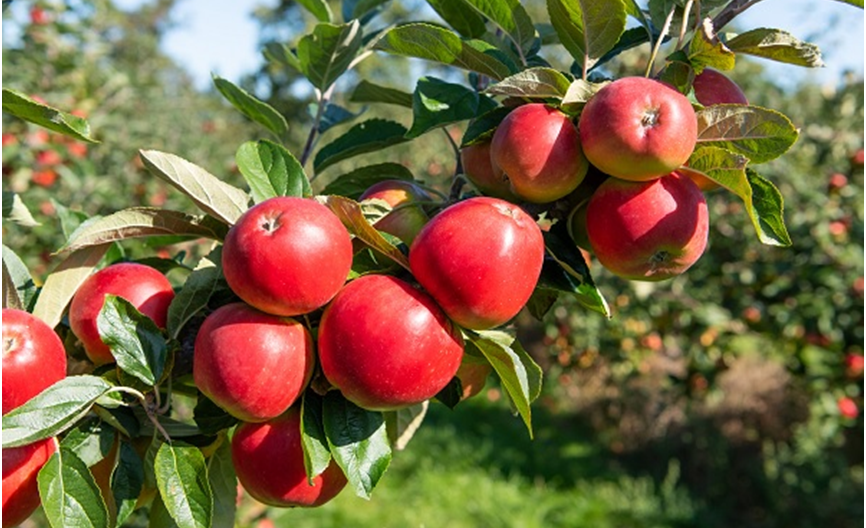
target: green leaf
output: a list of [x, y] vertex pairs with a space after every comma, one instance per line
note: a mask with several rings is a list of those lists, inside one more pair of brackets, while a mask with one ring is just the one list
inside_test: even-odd
[[[807, 67], [823, 67], [824, 65], [819, 47], [810, 43], [801, 41], [789, 33], [778, 29], [764, 28], [757, 28], [735, 36], [727, 41], [728, 48], [733, 52], [751, 55], [785, 63]], [[859, 6], [863, 5], [861, 0]]]
[[298, 4], [299, 4], [312, 14], [321, 22], [328, 22], [332, 21], [333, 17], [330, 7], [327, 1], [323, 0], [298, 0]]
[[78, 288], [91, 273], [108, 250], [111, 244], [104, 244], [97, 246], [91, 246], [72, 253], [53, 270], [45, 280], [34, 308], [33, 315], [41, 319], [52, 328], [56, 327], [60, 322], [66, 307], [74, 295]]
[[707, 20], [702, 25], [700, 31], [697, 31], [690, 44], [688, 54], [689, 63], [694, 69], [696, 74], [700, 74], [705, 67], [710, 67], [720, 70], [730, 70], [734, 68], [735, 62], [735, 54], [717, 38], [714, 32], [711, 21]]
[[303, 396], [301, 411], [301, 430], [305, 469], [309, 484], [313, 485], [313, 479], [327, 469], [332, 459], [324, 429], [323, 418], [323, 398], [311, 390], [307, 390]]
[[574, 111], [582, 107], [592, 96], [610, 82], [593, 83], [580, 78], [571, 83], [562, 99], [561, 103], [563, 110]]
[[213, 517], [213, 496], [208, 477], [206, 461], [199, 448], [177, 441], [160, 445], [154, 460], [154, 469], [158, 491], [170, 515], [180, 528], [210, 528]]
[[450, 83], [431, 77], [422, 77], [418, 82], [413, 97], [413, 122], [411, 128], [405, 135], [409, 138], [415, 138], [433, 129], [453, 123], [470, 119], [474, 117], [480, 112], [486, 112], [497, 105], [487, 96], [480, 96], [477, 92], [462, 85]]
[[538, 285], [542, 289], [557, 291], [571, 294], [580, 304], [609, 318], [611, 314], [608, 304], [596, 286], [590, 274], [589, 269], [580, 252], [570, 238], [564, 224], [560, 222], [552, 227], [549, 231], [543, 233], [547, 252], [550, 259], [546, 258], [542, 270]]
[[864, 1], [862, 0], [836, 0], [857, 7], [863, 8], [864, 6]]
[[343, 471], [358, 497], [369, 499], [373, 490], [389, 466], [391, 459], [391, 451], [384, 418], [382, 413], [363, 409], [345, 399], [339, 391], [330, 391], [324, 396], [323, 407], [323, 424], [329, 447], [334, 459]]
[[462, 138], [460, 147], [462, 148], [491, 140], [496, 129], [513, 108], [505, 107], [498, 107], [481, 115], [470, 122]]
[[23, 227], [33, 227], [41, 225], [34, 217], [22, 200], [18, 193], [4, 191], [2, 194], [2, 217], [14, 223]]
[[422, 424], [429, 407], [429, 400], [424, 402], [394, 411], [385, 412], [385, 416], [388, 436], [394, 450], [398, 451], [403, 450]]
[[164, 500], [158, 495], [153, 498], [149, 511], [148, 522], [147, 528], [178, 528], [178, 524], [172, 519], [171, 515], [167, 509]]
[[123, 298], [107, 294], [103, 306], [97, 317], [97, 326], [101, 340], [110, 348], [119, 368], [149, 386], [155, 385], [162, 377], [167, 355], [167, 346], [160, 330], [153, 320], [139, 312], [132, 303]]
[[48, 461], [38, 473], [37, 481], [44, 512], [52, 528], [81, 527], [102, 528], [108, 526], [109, 521], [108, 510], [93, 476], [86, 464], [71, 451], [60, 448]]
[[237, 424], [239, 420], [228, 413], [202, 394], [199, 393], [196, 405], [194, 408], [194, 420], [199, 429], [202, 434], [210, 435], [214, 435]]
[[770, 181], [761, 176], [755, 171], [747, 168], [746, 173], [752, 192], [750, 209], [754, 211], [753, 216], [757, 217], [759, 226], [759, 237], [763, 243], [772, 245], [785, 246], [791, 246], [792, 242], [784, 222], [784, 203], [782, 194]]
[[[364, 110], [357, 113], [353, 113], [346, 109], [338, 105], [332, 103], [328, 103], [325, 108], [318, 125], [317, 130], [319, 134], [323, 134], [330, 129], [341, 124], [351, 121], [357, 118]], [[315, 116], [318, 107], [317, 103], [310, 103], [310, 109], [311, 115]]]
[[85, 119], [59, 110], [45, 104], [37, 102], [23, 93], [7, 88], [2, 88], [2, 108], [4, 112], [52, 131], [60, 133], [73, 138], [91, 143], [99, 143], [99, 141], [92, 137], [89, 124]]
[[37, 292], [37, 288], [29, 271], [26, 266], [13, 250], [3, 244], [2, 249], [3, 277], [3, 307], [11, 306], [9, 302], [13, 303], [17, 300], [20, 304], [20, 309], [29, 309]]
[[367, 22], [376, 12], [377, 9], [389, 0], [342, 0], [342, 14], [345, 21], [357, 19], [363, 24]]
[[445, 387], [438, 392], [434, 397], [434, 399], [452, 410], [460, 403], [463, 393], [463, 388], [462, 383], [459, 377], [454, 376]]
[[625, 30], [626, 20], [626, 10], [622, 0], [547, 0], [547, 6], [550, 19], [563, 45], [585, 72], [614, 47]]
[[56, 200], [52, 198], [51, 202], [55, 210], [55, 213], [59, 220], [62, 232], [67, 242], [74, 231], [85, 221], [89, 218], [87, 214], [81, 211], [75, 211], [70, 209]]
[[413, 94], [400, 90], [379, 85], [366, 80], [361, 81], [350, 96], [349, 101], [359, 103], [379, 103], [396, 105], [408, 108], [412, 108], [413, 104]]
[[213, 295], [225, 284], [221, 269], [219, 265], [221, 258], [221, 247], [211, 252], [208, 256], [202, 259], [199, 264], [188, 277], [184, 284], [172, 300], [168, 309], [166, 330], [172, 339], [177, 339], [185, 324], [207, 306]]
[[344, 134], [319, 150], [314, 158], [314, 171], [318, 174], [331, 165], [361, 154], [378, 151], [387, 147], [408, 141], [405, 127], [395, 122], [382, 119], [370, 119], [354, 126]]
[[745, 155], [753, 164], [763, 163], [776, 158], [785, 153], [797, 140], [799, 132], [787, 117], [779, 112], [761, 107], [730, 104], [708, 106], [697, 112], [698, 126], [698, 144], [717, 146]]
[[212, 528], [233, 528], [235, 524], [238, 482], [232, 461], [230, 440], [226, 437], [221, 440], [221, 444], [209, 459], [208, 466], [208, 477], [213, 496], [213, 521]]
[[71, 427], [88, 412], [95, 401], [113, 389], [113, 385], [101, 378], [90, 375], [76, 375], [67, 377], [55, 383], [21, 406], [2, 417], [2, 447], [6, 448], [24, 445], [60, 434]]
[[265, 140], [246, 142], [239, 147], [236, 154], [236, 162], [241, 173], [250, 187], [253, 200], [258, 203], [270, 198], [284, 196], [307, 197], [313, 196], [309, 181], [299, 161], [286, 149], [281, 145]]
[[533, 48], [535, 37], [535, 27], [526, 10], [519, 0], [459, 0], [471, 6], [490, 21], [513, 41], [516, 47], [527, 53]]
[[111, 490], [117, 506], [117, 518], [116, 525], [120, 527], [133, 512], [144, 483], [144, 473], [143, 462], [131, 444], [123, 440], [119, 446], [118, 459], [117, 464], [111, 478]]
[[484, 18], [472, 7], [461, 0], [427, 0], [427, 2], [440, 16], [447, 23], [462, 36], [469, 39], [480, 38], [486, 33], [486, 23]]
[[558, 299], [560, 294], [558, 291], [536, 288], [533, 292], [526, 306], [530, 314], [538, 321], [542, 321]]
[[311, 34], [306, 35], [300, 39], [297, 47], [296, 54], [301, 67], [301, 71], [314, 86], [324, 93], [348, 68], [352, 61], [356, 56], [362, 44], [362, 34], [359, 21], [355, 20], [346, 24], [340, 25], [321, 23], [316, 26]]
[[496, 80], [500, 80], [515, 72], [501, 60], [501, 55], [496, 48], [478, 41], [465, 41], [451, 31], [434, 25], [421, 23], [412, 23], [392, 28], [378, 41], [375, 49], [397, 55], [419, 58], [453, 66], [486, 75]]
[[540, 98], [562, 98], [567, 92], [571, 83], [570, 79], [557, 70], [545, 67], [537, 67], [528, 69], [504, 79], [490, 86], [485, 92], [490, 94], [517, 97]]
[[115, 441], [116, 435], [115, 429], [101, 421], [89, 419], [67, 432], [61, 442], [61, 447], [71, 451], [89, 467], [104, 459], [109, 453]]
[[410, 170], [399, 163], [385, 163], [361, 167], [337, 177], [324, 188], [321, 194], [326, 195], [338, 195], [357, 200], [367, 188], [378, 182], [392, 179], [412, 181], [414, 179]]
[[4, 260], [2, 267], [2, 308], [5, 309], [26, 310], [22, 299], [19, 295], [18, 288]]
[[264, 47], [263, 54], [268, 62], [281, 66], [286, 66], [295, 71], [302, 74], [300, 62], [290, 47], [283, 43], [271, 42]]
[[268, 104], [258, 99], [243, 89], [228, 81], [214, 74], [212, 78], [217, 89], [234, 107], [251, 120], [262, 125], [277, 136], [281, 138], [285, 137], [289, 129], [287, 121], [278, 111]]
[[140, 156], [144, 164], [152, 174], [166, 181], [178, 189], [192, 200], [202, 210], [229, 225], [233, 224], [248, 208], [248, 196], [244, 191], [222, 181], [198, 166], [175, 155], [152, 150], [140, 150]]

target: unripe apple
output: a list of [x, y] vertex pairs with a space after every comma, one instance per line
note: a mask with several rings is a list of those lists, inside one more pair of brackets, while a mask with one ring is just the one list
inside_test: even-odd
[[409, 181], [399, 180], [385, 180], [372, 185], [359, 197], [359, 201], [370, 199], [376, 199], [384, 201], [392, 208], [396, 208], [373, 224], [376, 229], [395, 236], [407, 244], [411, 244], [417, 234], [430, 218], [417, 202], [429, 201], [433, 199], [428, 192], [419, 186]]
[[222, 262], [224, 275], [231, 289], [243, 300], [262, 311], [276, 315], [292, 316], [311, 312], [325, 305], [343, 285], [351, 268], [353, 253], [350, 235], [338, 218], [326, 207], [310, 199], [291, 197], [276, 197], [264, 201], [249, 209], [229, 231], [223, 245]]
[[535, 203], [545, 203], [554, 201], [570, 193], [581, 183], [587, 172], [588, 164], [583, 154], [577, 129], [567, 115], [542, 103], [532, 103], [520, 106], [510, 112], [497, 128], [491, 143], [491, 161], [495, 171], [502, 170], [509, 182], [511, 192], [520, 198]]
[[599, 90], [585, 105], [579, 121], [580, 140], [587, 159], [604, 173], [623, 179], [637, 181], [645, 181], [658, 178], [675, 170], [686, 162], [694, 149], [697, 138], [697, 118], [689, 100], [676, 90], [661, 82], [641, 77], [626, 77], [617, 80]]
[[477, 197], [453, 204], [433, 218], [418, 235], [409, 252], [410, 267], [414, 276], [454, 322], [466, 328], [478, 330], [500, 326], [514, 317], [527, 302], [540, 276], [545, 250], [541, 230], [533, 219], [518, 206], [495, 198]]
[[336, 496], [347, 485], [347, 480], [339, 466], [333, 461], [323, 473], [315, 477], [310, 485], [306, 475], [301, 434], [301, 415], [298, 406], [294, 406], [282, 415], [272, 420], [261, 423], [242, 423], [236, 430], [232, 438], [231, 448], [233, 465], [241, 486], [255, 499], [265, 504], [280, 507], [313, 507], [322, 505]]
[[382, 275], [367, 275], [354, 280], [343, 288], [325, 310], [321, 320], [318, 335], [319, 357], [322, 370], [328, 381], [340, 390], [346, 398], [361, 407], [371, 410], [395, 410], [419, 403], [433, 397], [449, 383], [460, 365], [463, 354], [463, 341], [460, 333], [430, 296], [398, 278]]
[[58, 335], [42, 320], [22, 310], [3, 308], [2, 313], [2, 335], [3, 345], [2, 368], [2, 411], [4, 415], [28, 401], [49, 386], [62, 379], [66, 376], [67, 361], [65, 349]]
[[469, 145], [461, 149], [460, 154], [464, 174], [471, 184], [475, 186], [478, 191], [485, 195], [511, 201], [519, 200], [511, 191], [508, 179], [501, 170], [494, 170], [491, 160], [491, 141]]
[[69, 311], [69, 321], [72, 332], [81, 341], [90, 360], [97, 365], [110, 363], [115, 361], [108, 346], [101, 341], [97, 326], [97, 318], [104, 304], [105, 296], [111, 294], [125, 299], [143, 314], [153, 320], [159, 328], [164, 328], [166, 324], [168, 308], [174, 297], [174, 292], [171, 284], [162, 273], [152, 267], [135, 263], [117, 263], [109, 266], [95, 273], [86, 279], [77, 290], [72, 300]]
[[193, 366], [194, 381], [199, 390], [219, 406], [238, 419], [248, 422], [259, 422], [274, 418], [287, 410], [297, 399], [309, 383], [315, 362], [312, 338], [306, 328], [295, 320], [263, 313], [243, 303], [232, 303], [219, 308], [207, 317], [198, 332], [195, 342]]
[[691, 180], [676, 173], [649, 182], [631, 182], [614, 178], [609, 179], [596, 190], [589, 202], [586, 223], [588, 237], [595, 255], [602, 265], [616, 275], [633, 280], [659, 281], [681, 274], [699, 259], [706, 246], [709, 226], [707, 205], [702, 192]]
[[2, 528], [17, 526], [29, 517], [40, 504], [37, 477], [38, 473], [57, 449], [57, 441], [53, 438], [49, 438], [23, 446], [2, 449]]
[[702, 105], [707, 106], [722, 104], [734, 104], [749, 105], [748, 100], [740, 87], [725, 75], [711, 68], [705, 68], [701, 73], [696, 76], [693, 82], [693, 86], [695, 97]]

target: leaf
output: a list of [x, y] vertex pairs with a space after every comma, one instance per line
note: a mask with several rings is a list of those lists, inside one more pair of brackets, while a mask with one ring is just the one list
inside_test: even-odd
[[394, 450], [400, 451], [405, 449], [411, 439], [420, 427], [423, 421], [429, 407], [429, 401], [424, 402], [394, 411], [390, 411], [385, 414], [388, 436]]
[[570, 84], [561, 102], [563, 109], [572, 110], [582, 107], [591, 97], [610, 82], [593, 83], [580, 78]]
[[97, 326], [100, 338], [109, 348], [116, 361], [119, 368], [149, 386], [155, 385], [162, 377], [167, 355], [167, 346], [160, 330], [154, 321], [140, 312], [126, 299], [108, 293], [97, 317]]
[[390, 258], [408, 270], [410, 269], [407, 257], [395, 246], [386, 239], [366, 220], [359, 204], [353, 200], [340, 196], [319, 196], [319, 201], [325, 205], [339, 218], [350, 233], [378, 252]]
[[321, 194], [326, 195], [338, 195], [357, 200], [367, 188], [378, 182], [392, 179], [412, 181], [414, 179], [411, 171], [401, 164], [388, 162], [359, 168], [338, 177], [329, 183], [323, 190]]
[[109, 525], [108, 509], [92, 474], [86, 464], [71, 451], [60, 448], [47, 462], [39, 472], [37, 478], [39, 493], [45, 515], [52, 527], [57, 528], [75, 527], [79, 528], [102, 528]]
[[7, 448], [20, 446], [57, 435], [71, 427], [87, 413], [96, 400], [112, 390], [113, 385], [101, 378], [90, 375], [76, 375], [67, 377], [50, 386], [24, 404], [2, 417], [2, 447]]
[[413, 124], [405, 136], [409, 138], [415, 138], [430, 130], [453, 123], [470, 119], [474, 117], [480, 112], [484, 112], [496, 106], [492, 100], [485, 96], [481, 96], [475, 91], [460, 84], [449, 83], [432, 77], [422, 77], [418, 82], [413, 97]]
[[466, 38], [481, 38], [487, 31], [485, 19], [473, 8], [469, 5], [461, 0], [456, 1], [452, 0], [427, 0], [427, 2], [437, 13], [447, 23], [462, 36]]
[[216, 249], [200, 261], [198, 266], [194, 269], [170, 303], [168, 310], [166, 329], [171, 339], [177, 339], [185, 324], [207, 306], [214, 293], [225, 285], [221, 269], [218, 265], [220, 261], [221, 247]]
[[549, 16], [562, 44], [586, 73], [601, 57], [614, 48], [625, 30], [626, 20], [626, 9], [621, 0], [548, 0], [547, 5]]
[[412, 94], [404, 91], [379, 85], [366, 80], [362, 80], [352, 93], [349, 99], [350, 102], [363, 103], [380, 103], [396, 105], [408, 108], [412, 108], [413, 104], [413, 98]]
[[159, 493], [169, 513], [180, 528], [210, 528], [213, 517], [213, 497], [208, 477], [206, 461], [202, 453], [198, 448], [178, 441], [171, 443], [164, 443], [159, 447], [154, 460], [154, 470]]
[[52, 131], [60, 133], [73, 138], [91, 143], [99, 143], [99, 141], [92, 137], [89, 124], [85, 119], [79, 117], [38, 102], [24, 94], [15, 90], [2, 88], [2, 108], [4, 112]]
[[442, 389], [434, 396], [435, 400], [441, 403], [452, 410], [460, 403], [463, 393], [463, 388], [461, 379], [455, 375], [443, 389]]
[[419, 23], [411, 23], [391, 28], [377, 43], [374, 49], [397, 55], [419, 58], [453, 66], [482, 74], [497, 80], [503, 79], [513, 73], [511, 68], [501, 60], [495, 47], [475, 41], [464, 41], [456, 34], [446, 29], [429, 24]]
[[330, 391], [324, 396], [323, 407], [323, 424], [329, 447], [334, 459], [343, 471], [357, 496], [368, 500], [373, 490], [389, 466], [391, 459], [391, 450], [388, 440], [383, 413], [363, 409], [345, 399], [339, 391]]
[[697, 112], [698, 126], [698, 144], [718, 146], [746, 156], [753, 164], [763, 163], [776, 158], [785, 153], [797, 140], [799, 132], [787, 117], [779, 112], [761, 107], [730, 104], [724, 104], [706, 107]]
[[[824, 63], [821, 56], [821, 51], [816, 45], [801, 41], [789, 33], [778, 29], [764, 28], [757, 28], [735, 36], [727, 41], [728, 48], [733, 52], [751, 55], [785, 63], [807, 67], [823, 67]], [[862, 1], [858, 4], [862, 7]]]
[[722, 70], [730, 70], [734, 68], [735, 62], [735, 54], [723, 43], [715, 35], [711, 20], [706, 19], [701, 26], [700, 31], [697, 31], [690, 44], [688, 54], [689, 63], [695, 71], [695, 74], [700, 74], [706, 66]]
[[342, 14], [345, 21], [357, 19], [363, 24], [375, 15], [379, 7], [386, 3], [389, 0], [342, 0]]
[[60, 444], [63, 448], [70, 450], [89, 467], [106, 458], [114, 444], [116, 436], [115, 429], [99, 420], [92, 420], [88, 419], [66, 433]]
[[175, 523], [167, 509], [164, 500], [157, 494], [153, 499], [149, 511], [147, 528], [178, 528], [178, 524]]
[[530, 314], [538, 321], [542, 321], [546, 315], [558, 299], [560, 295], [558, 291], [536, 288], [533, 292], [528, 301], [526, 307]]
[[482, 143], [491, 139], [496, 129], [513, 108], [505, 107], [498, 107], [481, 115], [470, 122], [462, 138], [460, 147], [463, 148], [476, 144]]
[[229, 225], [233, 224], [248, 208], [248, 197], [245, 192], [220, 180], [200, 167], [175, 155], [152, 150], [140, 150], [140, 158], [151, 173], [173, 185], [195, 202], [197, 206], [205, 212]]
[[309, 181], [299, 161], [286, 149], [281, 145], [265, 140], [246, 142], [239, 147], [236, 154], [236, 162], [241, 173], [250, 187], [253, 200], [258, 203], [270, 198], [283, 196], [306, 197], [313, 196]]
[[17, 303], [20, 309], [29, 310], [37, 291], [36, 286], [30, 273], [26, 266], [13, 250], [3, 244], [2, 249], [3, 281], [3, 307], [13, 307], [12, 305]]
[[311, 34], [306, 35], [300, 39], [297, 47], [296, 54], [301, 67], [301, 71], [316, 88], [323, 92], [329, 88], [348, 68], [352, 61], [356, 56], [362, 44], [362, 34], [359, 21], [354, 20], [346, 24], [336, 25], [328, 23], [321, 23], [316, 26]]
[[194, 408], [194, 420], [201, 433], [207, 435], [214, 435], [237, 424], [239, 420], [228, 413], [217, 405], [211, 400], [199, 392], [197, 402]]
[[[357, 113], [353, 113], [341, 106], [332, 103], [328, 103], [321, 117], [317, 130], [320, 135], [334, 127], [355, 119], [365, 111], [363, 110]], [[315, 116], [318, 105], [315, 103], [310, 103], [311, 114]]]
[[611, 314], [608, 304], [596, 286], [590, 274], [589, 269], [580, 252], [570, 239], [564, 224], [560, 222], [552, 227], [549, 231], [543, 233], [547, 253], [550, 258], [545, 259], [538, 285], [542, 289], [557, 291], [571, 294], [575, 300], [588, 309], [598, 312], [609, 318]]
[[516, 46], [524, 52], [528, 52], [533, 48], [535, 37], [535, 28], [532, 21], [523, 5], [517, 0], [461, 0], [472, 7], [489, 20], [512, 40]]
[[144, 484], [144, 471], [143, 462], [131, 444], [125, 441], [120, 441], [117, 465], [111, 477], [111, 490], [117, 506], [117, 518], [116, 525], [120, 527], [133, 512]]
[[81, 211], [75, 211], [70, 209], [56, 200], [52, 198], [51, 203], [55, 209], [55, 213], [59, 220], [61, 228], [64, 237], [68, 242], [69, 238], [80, 225], [89, 218], [87, 214]]
[[270, 42], [264, 47], [263, 54], [266, 60], [271, 63], [282, 66], [286, 66], [295, 71], [301, 74], [301, 66], [297, 57], [287, 44], [275, 42]]
[[313, 486], [313, 479], [327, 469], [332, 459], [324, 429], [323, 418], [323, 398], [310, 389], [303, 394], [301, 413], [301, 430], [305, 469], [309, 484]]
[[231, 444], [229, 438], [223, 438], [217, 450], [210, 456], [208, 464], [208, 477], [213, 496], [213, 521], [212, 528], [234, 528], [237, 506], [237, 492], [238, 484], [236, 474], [232, 463]]
[[332, 12], [328, 3], [326, 0], [298, 0], [298, 3], [314, 16], [321, 22], [330, 22], [333, 18]]
[[490, 86], [485, 92], [490, 94], [517, 97], [540, 98], [562, 98], [568, 90], [571, 83], [570, 79], [557, 70], [546, 67], [538, 67], [528, 69], [506, 78], [501, 81]]
[[278, 137], [285, 137], [289, 129], [287, 121], [278, 111], [268, 104], [258, 99], [246, 91], [227, 80], [214, 74], [212, 77], [214, 84], [218, 90], [234, 107], [251, 120], [262, 125]]
[[314, 171], [318, 174], [328, 167], [343, 160], [365, 153], [378, 151], [390, 146], [408, 141], [405, 127], [395, 122], [382, 119], [370, 119], [354, 126], [341, 136], [318, 151], [314, 160]]
[[8, 309], [25, 310], [24, 304], [19, 294], [18, 289], [4, 260], [2, 267], [2, 309]]
[[111, 244], [103, 244], [103, 245], [87, 247], [72, 253], [51, 272], [43, 285], [33, 311], [33, 315], [41, 319], [52, 328], [56, 327], [60, 322], [66, 307], [79, 287], [88, 277], [108, 250]]
[[33, 227], [41, 225], [34, 217], [22, 200], [18, 193], [4, 191], [2, 197], [2, 217], [11, 221], [14, 223], [23, 227]]

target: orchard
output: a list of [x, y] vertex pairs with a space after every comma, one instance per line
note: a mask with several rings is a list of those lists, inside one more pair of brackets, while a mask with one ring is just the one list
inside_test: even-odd
[[[254, 139], [230, 145], [231, 161], [140, 144], [123, 165], [104, 158], [106, 185], [127, 185], [126, 174], [146, 175], [139, 195], [92, 216], [50, 194], [41, 213], [60, 217], [63, 237], [34, 271], [29, 247], [3, 248], [3, 526], [16, 526], [38, 511], [51, 526], [229, 526], [250, 522], [242, 511], [249, 502], [270, 510], [326, 508], [347, 493], [376, 503], [376, 489], [438, 411], [502, 400], [527, 440], [552, 441], [535, 424], [557, 391], [581, 390], [567, 365], [592, 366], [597, 351], [572, 358], [571, 320], [596, 318], [625, 355], [636, 345], [616, 324], [619, 317], [635, 328], [628, 306], [653, 314], [659, 326], [636, 331], [640, 349], [662, 353], [670, 293], [682, 290], [693, 272], [720, 289], [734, 268], [754, 277], [763, 266], [754, 254], [802, 263], [797, 237], [812, 235], [788, 227], [791, 203], [802, 204], [802, 190], [776, 178], [771, 168], [798, 156], [805, 126], [735, 81], [734, 68], [751, 60], [772, 61], [793, 69], [822, 67], [820, 49], [782, 29], [739, 27], [734, 21], [757, 2], [741, 0], [548, 0], [545, 5], [509, 0], [428, 0], [422, 21], [398, 2], [304, 0], [291, 7], [310, 24], [289, 40], [269, 42], [262, 52], [271, 81], [288, 76], [312, 98], [305, 130], [297, 132], [297, 101], [260, 98], [252, 87], [213, 74], [214, 93], [225, 99], [220, 111], [242, 122]], [[4, 231], [35, 225], [28, 198], [71, 179], [97, 149], [120, 140], [88, 119], [88, 113], [4, 82]], [[835, 424], [862, 430], [863, 345], [847, 334], [832, 375], [819, 374]], [[707, 354], [677, 377], [691, 396], [705, 393], [714, 369], [731, 358], [710, 356], [720, 330], [706, 328], [695, 340]], [[398, 147], [409, 153], [437, 136], [447, 171], [435, 176], [391, 155]], [[862, 192], [862, 133], [848, 174], [832, 173], [824, 187], [828, 200]], [[412, 92], [380, 84], [377, 68], [403, 68], [408, 57], [423, 72]], [[66, 20], [63, 8], [30, 11], [34, 41]], [[855, 306], [845, 319], [862, 341], [862, 258], [858, 281], [843, 294]], [[836, 240], [862, 234], [862, 207], [827, 227]], [[744, 307], [740, 333], [778, 315], [758, 303]], [[733, 257], [721, 237], [747, 230], [748, 266]], [[528, 319], [541, 326], [554, 359], [524, 343]], [[791, 278], [767, 272], [760, 276], [765, 291], [789, 289]], [[831, 340], [816, 332], [812, 345], [828, 347]], [[862, 1], [850, 0], [849, 11], [861, 17]], [[31, 136], [5, 131], [7, 121], [19, 127]]]

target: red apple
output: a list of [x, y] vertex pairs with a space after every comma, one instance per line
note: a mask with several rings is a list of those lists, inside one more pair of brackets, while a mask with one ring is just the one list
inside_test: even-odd
[[580, 140], [585, 154], [589, 161], [603, 172], [624, 179], [635, 181], [644, 181], [658, 178], [675, 170], [686, 162], [694, 149], [697, 138], [697, 121], [695, 113], [688, 99], [676, 90], [661, 82], [641, 77], [625, 77], [610, 83], [597, 92], [585, 105], [579, 121]]
[[463, 327], [478, 330], [499, 326], [513, 318], [527, 302], [539, 279], [544, 257], [544, 241], [540, 229], [534, 220], [518, 206], [495, 198], [477, 197], [453, 204], [433, 218], [420, 233], [410, 249], [409, 260], [412, 273], [452, 320]]
[[3, 345], [2, 368], [2, 411], [4, 415], [28, 401], [49, 386], [66, 377], [67, 359], [63, 344], [54, 330], [41, 320], [25, 311], [5, 308], [2, 311], [2, 335]]
[[507, 176], [511, 192], [520, 198], [535, 203], [545, 203], [554, 201], [572, 192], [580, 183], [586, 175], [588, 164], [583, 154], [577, 129], [566, 114], [540, 103], [532, 103], [518, 107], [510, 112], [497, 128], [491, 143], [491, 161], [495, 171], [501, 170]]
[[311, 312], [325, 305], [343, 285], [351, 269], [353, 253], [350, 235], [338, 218], [326, 207], [310, 199], [291, 197], [275, 197], [262, 202], [248, 210], [230, 230], [225, 240], [222, 255], [223, 272], [231, 289], [248, 304], [268, 313], [284, 316], [292, 316]]
[[19, 447], [2, 449], [2, 528], [17, 526], [29, 517], [41, 503], [38, 489], [37, 476], [39, 471], [57, 450], [57, 441], [53, 438], [49, 438]]
[[501, 170], [494, 170], [491, 160], [491, 142], [487, 141], [461, 148], [461, 162], [465, 176], [474, 187], [482, 194], [510, 201], [517, 201], [518, 199], [511, 191], [508, 179]]
[[463, 342], [459, 331], [428, 295], [395, 277], [380, 275], [367, 275], [352, 281], [339, 292], [323, 314], [318, 333], [319, 357], [322, 370], [328, 381], [340, 390], [346, 398], [361, 407], [372, 410], [394, 410], [422, 402], [434, 396], [450, 382], [460, 365], [463, 354]]
[[339, 467], [333, 460], [327, 469], [309, 483], [306, 475], [301, 435], [301, 418], [299, 407], [295, 406], [277, 418], [263, 423], [244, 423], [239, 426], [232, 437], [231, 446], [233, 463], [240, 485], [255, 499], [265, 504], [280, 507], [313, 507], [322, 505], [336, 496], [347, 485], [347, 480]]
[[97, 365], [115, 362], [109, 347], [102, 342], [97, 327], [97, 318], [103, 306], [106, 295], [111, 294], [127, 300], [144, 315], [153, 320], [159, 328], [164, 328], [166, 324], [168, 308], [174, 297], [174, 292], [171, 284], [162, 273], [155, 269], [145, 265], [134, 263], [117, 263], [109, 266], [88, 277], [80, 286], [74, 296], [69, 309], [69, 324], [74, 334], [81, 341], [90, 360]]
[[52, 169], [46, 169], [44, 170], [39, 170], [32, 173], [31, 179], [33, 183], [42, 187], [51, 187], [56, 181], [58, 176], [57, 172]]
[[593, 195], [588, 206], [586, 224], [588, 238], [596, 257], [603, 266], [615, 274], [628, 279], [652, 281], [667, 279], [682, 273], [698, 260], [706, 246], [709, 226], [707, 204], [701, 191], [691, 180], [676, 173], [672, 173], [664, 177], [646, 182], [632, 182], [611, 178], [601, 185]]
[[219, 406], [242, 421], [259, 422], [274, 418], [287, 410], [305, 389], [312, 375], [315, 359], [312, 339], [306, 328], [295, 320], [263, 313], [243, 303], [233, 303], [219, 308], [206, 318], [196, 337], [194, 352], [193, 375], [196, 386]]
[[710, 68], [705, 68], [702, 72], [696, 76], [693, 82], [693, 86], [695, 97], [702, 105], [707, 106], [722, 104], [734, 104], [749, 105], [748, 101], [745, 95], [739, 86], [722, 73]]
[[837, 400], [837, 406], [840, 414], [844, 417], [850, 419], [856, 419], [859, 414], [859, 409], [857, 404], [852, 398], [848, 397], [842, 397]]
[[850, 353], [845, 356], [846, 375], [850, 378], [858, 378], [862, 376], [864, 371], [864, 356], [861, 354]]
[[432, 198], [428, 192], [419, 186], [409, 181], [397, 180], [385, 180], [372, 185], [359, 197], [359, 201], [374, 199], [382, 200], [395, 209], [377, 221], [373, 226], [379, 230], [397, 237], [407, 244], [411, 244], [417, 234], [430, 218], [417, 202], [431, 201]]

